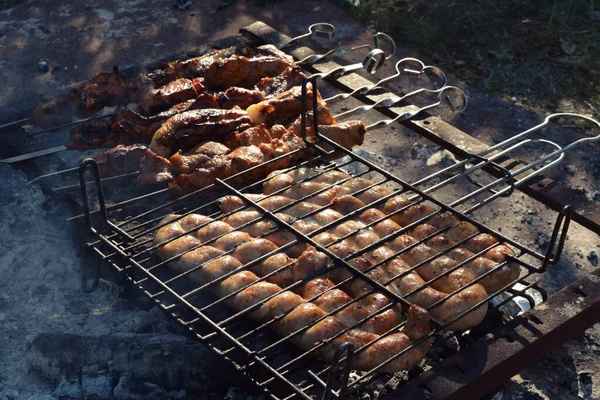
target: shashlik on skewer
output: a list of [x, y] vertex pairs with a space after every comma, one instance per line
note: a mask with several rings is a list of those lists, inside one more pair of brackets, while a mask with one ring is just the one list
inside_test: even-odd
[[[270, 45], [255, 47], [241, 46], [215, 51], [205, 55], [187, 60], [165, 63], [162, 69], [139, 75], [126, 82], [116, 68], [111, 72], [102, 72], [73, 90], [68, 95], [37, 107], [30, 113], [29, 122], [42, 128], [50, 128], [70, 121], [74, 115], [90, 116], [104, 107], [124, 105], [131, 100], [135, 102], [148, 96], [153, 97], [157, 94], [156, 90], [179, 79], [185, 79], [179, 82], [187, 87], [188, 81], [204, 77], [203, 86], [212, 90], [224, 90], [233, 86], [251, 88], [266, 76], [275, 76], [296, 65], [290, 56]], [[155, 105], [147, 104], [141, 107], [141, 111], [154, 111]], [[162, 98], [170, 92], [165, 88]], [[177, 91], [182, 92], [183, 88], [179, 87]], [[177, 83], [171, 86], [178, 87]]]

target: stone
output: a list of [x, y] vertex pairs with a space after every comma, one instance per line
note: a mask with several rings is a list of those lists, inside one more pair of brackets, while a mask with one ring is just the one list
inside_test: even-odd
[[567, 174], [572, 175], [573, 175], [577, 172], [577, 168], [574, 165], [568, 164], [564, 166], [564, 170]]
[[38, 63], [38, 69], [41, 73], [45, 73], [49, 72], [49, 67], [48, 63], [44, 60], [39, 60]]
[[597, 267], [599, 264], [599, 258], [598, 251], [595, 249], [594, 249], [590, 251], [587, 258], [590, 263], [595, 267]]

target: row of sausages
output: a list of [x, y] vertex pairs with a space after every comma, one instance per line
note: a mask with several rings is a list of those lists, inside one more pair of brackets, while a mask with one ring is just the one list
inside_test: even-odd
[[[163, 221], [154, 238], [159, 256], [177, 271], [198, 271], [190, 275], [201, 285], [217, 280], [211, 289], [220, 296], [228, 296], [228, 304], [238, 311], [254, 307], [251, 317], [260, 321], [281, 319], [271, 326], [284, 335], [303, 329], [291, 339], [300, 347], [307, 350], [324, 340], [339, 336], [316, 353], [328, 360], [343, 341], [351, 341], [358, 347], [372, 343], [355, 357], [355, 368], [369, 370], [408, 347], [412, 341], [421, 339], [429, 332], [428, 315], [418, 306], [407, 309], [408, 321], [402, 332], [396, 332], [401, 322], [401, 306], [388, 292], [379, 290], [344, 267], [330, 268], [327, 273], [310, 280], [305, 279], [332, 262], [327, 255], [299, 241], [293, 233], [280, 229], [259, 210], [247, 208], [234, 212], [245, 204], [241, 199], [229, 195], [221, 203], [222, 211], [229, 216], [217, 221], [195, 214]], [[383, 238], [435, 211], [422, 204], [411, 206], [407, 199], [365, 179], [353, 178], [338, 170], [321, 173], [315, 170], [297, 169], [285, 174], [275, 173], [263, 186], [265, 196], [253, 196], [260, 206], [270, 211], [279, 211], [277, 215], [340, 258], [346, 258], [353, 267], [365, 271], [369, 278], [385, 286], [387, 290], [405, 296], [409, 302], [429, 309], [431, 315], [454, 330], [466, 329], [479, 324], [486, 311], [486, 296], [518, 278], [519, 267], [510, 263], [498, 269], [476, 284], [470, 284], [476, 277], [494, 268], [512, 252], [507, 246], [498, 245], [491, 235], [477, 233], [473, 225], [458, 221], [450, 215], [440, 214], [391, 241], [357, 256], [351, 256], [357, 251], [375, 245]], [[423, 343], [393, 360], [382, 369], [387, 372], [405, 369], [419, 362], [427, 352], [428, 342]], [[444, 256], [437, 253], [469, 237], [462, 247], [455, 247]], [[338, 223], [334, 222], [358, 210], [357, 218]], [[455, 224], [444, 233], [433, 234], [450, 224]], [[457, 268], [457, 263], [471, 259], [464, 267]], [[455, 321], [456, 317], [473, 308], [471, 312]], [[474, 255], [489, 247], [483, 257]], [[385, 218], [400, 208], [408, 209]], [[417, 242], [425, 237], [432, 237], [424, 243]], [[401, 257], [394, 255], [408, 247]], [[365, 205], [379, 201], [373, 208]]]

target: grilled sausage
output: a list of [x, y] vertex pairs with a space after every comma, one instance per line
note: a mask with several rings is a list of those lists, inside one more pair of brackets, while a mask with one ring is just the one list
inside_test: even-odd
[[[284, 313], [290, 312], [273, 325], [273, 329], [286, 336], [296, 331], [300, 331], [292, 340], [296, 345], [305, 350], [310, 350], [317, 344], [335, 337], [330, 343], [320, 347], [316, 354], [330, 361], [337, 348], [346, 342], [353, 343], [356, 349], [371, 344], [363, 350], [355, 355], [352, 367], [361, 370], [370, 370], [393, 357], [398, 356], [380, 370], [390, 373], [416, 365], [425, 355], [429, 345], [427, 340], [402, 355], [396, 356], [402, 351], [429, 333], [428, 314], [418, 307], [413, 306], [407, 310], [407, 322], [402, 332], [392, 334], [382, 338], [375, 334], [358, 329], [347, 330], [347, 325], [333, 316], [327, 316], [327, 312], [312, 303], [307, 303], [300, 295], [284, 290], [276, 284], [259, 280], [258, 276], [251, 271], [243, 270], [236, 273], [232, 273], [244, 266], [236, 256], [224, 255], [206, 263], [201, 270], [199, 284], [205, 284], [229, 274], [227, 278], [211, 286], [212, 290], [221, 297], [230, 296], [225, 302], [236, 310], [242, 311], [254, 306], [266, 299], [270, 298], [250, 313], [250, 317], [260, 322], [264, 322], [280, 318]], [[170, 224], [158, 230], [155, 236], [155, 244], [160, 244], [181, 233]], [[238, 257], [251, 257], [254, 253], [247, 253], [237, 248]], [[193, 250], [200, 254], [209, 245]], [[158, 243], [157, 238], [163, 240]]]

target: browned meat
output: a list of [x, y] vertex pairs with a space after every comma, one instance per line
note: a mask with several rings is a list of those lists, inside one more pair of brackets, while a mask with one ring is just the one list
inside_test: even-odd
[[[138, 75], [126, 83], [115, 68], [112, 72], [103, 72], [95, 76], [68, 95], [39, 106], [30, 112], [29, 121], [42, 128], [48, 128], [69, 122], [79, 109], [79, 116], [88, 116], [105, 107], [125, 104], [129, 97], [142, 99], [150, 92], [180, 78], [191, 79], [205, 77], [207, 81], [206, 86], [213, 90], [224, 90], [233, 86], [251, 88], [266, 76], [276, 76], [294, 65], [292, 57], [268, 45], [255, 48], [241, 46], [215, 51], [205, 55], [188, 60], [165, 63], [162, 69]], [[156, 111], [175, 104], [173, 100], [155, 107], [154, 100], [148, 100], [149, 104], [144, 105], [142, 110], [145, 115], [151, 115]], [[180, 90], [189, 95], [177, 94], [191, 100], [189, 87]], [[217, 104], [211, 104], [211, 108], [218, 108]], [[166, 97], [164, 93], [158, 97]], [[166, 96], [173, 97], [174, 93]], [[196, 95], [200, 92], [196, 89]]]
[[265, 45], [259, 46], [254, 49], [255, 53], [255, 56], [266, 56], [271, 57], [280, 58], [286, 61], [291, 65], [295, 65], [295, 62], [292, 56], [282, 51], [274, 45], [267, 44]]
[[219, 94], [217, 97], [218, 104], [225, 109], [230, 109], [236, 106], [245, 109], [254, 104], [263, 100], [264, 96], [262, 92], [254, 89], [248, 89], [237, 87], [233, 87]]
[[41, 105], [32, 110], [29, 116], [29, 122], [42, 128], [48, 128], [69, 122], [75, 115], [84, 116], [89, 116], [106, 106], [113, 106], [123, 104], [127, 101], [128, 95], [126, 86], [116, 67], [112, 72], [101, 72], [92, 78], [79, 88], [73, 90], [69, 95], [62, 97]]
[[77, 149], [82, 150], [96, 148], [110, 147], [120, 144], [142, 143], [149, 144], [155, 132], [170, 118], [185, 111], [205, 108], [209, 106], [216, 106], [215, 97], [208, 93], [203, 93], [198, 98], [180, 103], [165, 111], [150, 117], [146, 117], [126, 108], [121, 108], [117, 110], [110, 120], [91, 120], [78, 125], [71, 130], [66, 146], [71, 149]]
[[204, 163], [202, 167], [189, 174], [181, 174], [175, 177], [174, 181], [169, 183], [169, 187], [175, 196], [185, 193], [189, 193], [207, 186], [213, 184], [216, 178], [224, 179], [263, 163], [272, 157], [272, 149], [266, 147], [263, 145], [259, 146], [245, 146], [237, 148], [227, 155], [222, 156], [218, 156]]
[[211, 140], [222, 141], [230, 134], [237, 131], [246, 129], [251, 126], [251, 120], [245, 111], [241, 110], [202, 109], [183, 112], [167, 120], [156, 132], [153, 136], [150, 147], [155, 153], [164, 157], [169, 157], [179, 149], [185, 149], [191, 147], [200, 142]]
[[142, 157], [147, 151], [147, 147], [141, 144], [134, 144], [129, 146], [119, 145], [109, 150], [96, 154], [92, 158], [97, 161], [102, 176], [113, 176], [136, 171], [140, 168], [140, 161]]
[[[269, 127], [276, 124], [286, 125], [294, 121], [301, 112], [302, 106], [302, 97], [301, 86], [296, 86], [274, 97], [259, 103], [252, 105], [246, 109], [254, 124], [259, 124], [263, 123]], [[308, 98], [307, 99], [307, 109], [312, 108], [312, 88], [310, 85], [307, 89]], [[324, 103], [320, 100], [320, 106], [325, 107]]]
[[140, 162], [140, 173], [137, 180], [138, 187], [150, 189], [166, 186], [168, 182], [172, 180], [175, 173], [170, 161], [158, 155], [151, 150], [147, 150]]
[[225, 155], [231, 152], [230, 148], [218, 142], [206, 142], [195, 147], [184, 154], [180, 149], [175, 155], [171, 156], [169, 160], [178, 173], [187, 174], [192, 172], [206, 162], [211, 159], [216, 157]]
[[[318, 116], [317, 120], [319, 127], [327, 125], [332, 125], [337, 124], [331, 113], [325, 106], [319, 106], [317, 110]], [[301, 136], [301, 129], [302, 123], [301, 118], [299, 115], [291, 125], [289, 125], [288, 130], [292, 133], [298, 136]], [[307, 135], [312, 136], [313, 115], [313, 111], [308, 111], [306, 120], [307, 126]]]
[[211, 108], [216, 109], [221, 108], [218, 102], [216, 97], [212, 94], [206, 92], [200, 94], [194, 101], [193, 106], [189, 109], [200, 109]]
[[[212, 90], [222, 90], [234, 86], [249, 88], [254, 87], [264, 76], [276, 76], [294, 64], [287, 55], [284, 59], [272, 51], [246, 48], [238, 50], [222, 50], [200, 57], [190, 59], [182, 62], [178, 61], [165, 64], [163, 74], [158, 74], [158, 82], [164, 83], [177, 78], [185, 78], [192, 79], [196, 77], [204, 77], [208, 88]], [[261, 52], [265, 55], [256, 52]]]
[[216, 50], [204, 55], [187, 60], [167, 62], [162, 64], [160, 69], [136, 76], [130, 82], [131, 91], [137, 94], [142, 94], [150, 90], [161, 87], [178, 78], [186, 78], [191, 79], [202, 76], [201, 74], [193, 74], [197, 70], [202, 71], [202, 67], [192, 67], [192, 65], [197, 66], [207, 66], [218, 60], [226, 59], [235, 55], [246, 56], [251, 56], [253, 53], [252, 49], [246, 46], [237, 46], [229, 48]]
[[128, 96], [127, 87], [116, 66], [112, 72], [102, 72], [91, 78], [78, 94], [77, 101], [78, 108], [86, 113], [86, 115], [90, 115], [100, 110], [106, 106], [114, 106], [126, 103]]
[[[111, 121], [101, 120], [92, 120], [76, 126], [70, 132], [69, 137], [65, 145], [69, 149], [83, 150], [95, 148], [107, 148], [126, 143], [127, 138], [122, 129]], [[134, 139], [131, 143], [135, 143]]]
[[195, 98], [206, 90], [203, 83], [203, 78], [197, 78], [192, 81], [184, 78], [180, 78], [169, 83], [161, 88], [151, 91], [145, 95], [139, 107], [140, 113], [144, 115], [153, 115], [180, 103]]
[[264, 94], [265, 97], [274, 97], [296, 86], [300, 86], [306, 77], [306, 75], [301, 72], [299, 68], [291, 67], [286, 69], [283, 73], [274, 77], [264, 77], [256, 86], [257, 90]]
[[259, 125], [247, 129], [243, 131], [230, 134], [226, 141], [228, 145], [232, 148], [240, 147], [241, 146], [258, 145], [262, 143], [270, 143], [272, 138], [267, 128], [263, 125]]
[[35, 108], [31, 111], [28, 117], [29, 122], [43, 129], [45, 129], [69, 123], [76, 112], [76, 100], [77, 94], [74, 92], [67, 96], [58, 98]]

